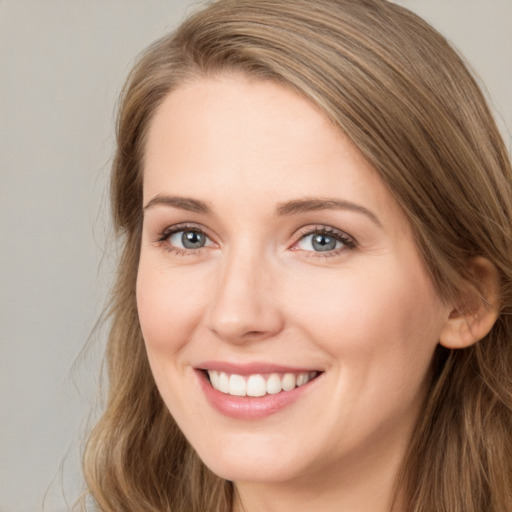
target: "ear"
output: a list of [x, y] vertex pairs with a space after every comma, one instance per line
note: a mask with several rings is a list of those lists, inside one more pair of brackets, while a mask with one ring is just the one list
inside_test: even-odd
[[460, 301], [452, 309], [440, 335], [440, 345], [450, 349], [457, 349], [469, 347], [483, 338], [490, 332], [498, 316], [500, 304], [499, 296], [500, 288], [500, 282], [498, 270], [490, 261], [482, 257], [477, 257], [470, 260], [469, 269], [477, 286], [470, 286], [461, 293]]

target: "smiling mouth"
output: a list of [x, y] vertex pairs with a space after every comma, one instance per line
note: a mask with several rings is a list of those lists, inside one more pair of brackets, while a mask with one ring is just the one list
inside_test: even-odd
[[303, 386], [320, 375], [320, 371], [314, 371], [294, 373], [280, 373], [260, 374], [244, 375], [232, 374], [215, 370], [204, 370], [212, 387], [223, 394], [240, 397], [261, 397], [290, 391], [298, 387]]

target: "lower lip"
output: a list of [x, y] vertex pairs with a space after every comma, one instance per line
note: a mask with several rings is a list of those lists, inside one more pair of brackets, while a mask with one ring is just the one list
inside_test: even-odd
[[289, 391], [282, 391], [276, 394], [268, 394], [262, 397], [239, 397], [223, 393], [213, 388], [204, 372], [198, 370], [197, 373], [201, 387], [209, 402], [217, 411], [226, 416], [231, 418], [243, 420], [252, 420], [265, 418], [277, 413], [300, 398], [319, 377], [316, 378], [301, 386]]

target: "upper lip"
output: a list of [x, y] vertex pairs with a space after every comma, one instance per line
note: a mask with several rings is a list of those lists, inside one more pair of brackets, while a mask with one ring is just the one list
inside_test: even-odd
[[247, 375], [267, 373], [299, 373], [315, 371], [322, 371], [316, 368], [297, 366], [290, 366], [271, 363], [260, 362], [242, 363], [235, 363], [220, 361], [205, 361], [195, 367], [200, 370], [214, 370], [230, 374]]

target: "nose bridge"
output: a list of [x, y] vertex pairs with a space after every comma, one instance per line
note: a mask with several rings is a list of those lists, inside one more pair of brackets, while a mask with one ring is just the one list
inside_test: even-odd
[[223, 260], [220, 271], [217, 277], [215, 294], [208, 316], [209, 328], [220, 337], [230, 342], [243, 342], [249, 339], [261, 339], [271, 336], [279, 331], [283, 325], [277, 299], [272, 289], [272, 265], [262, 252], [257, 251], [249, 240], [241, 243], [227, 252]]

